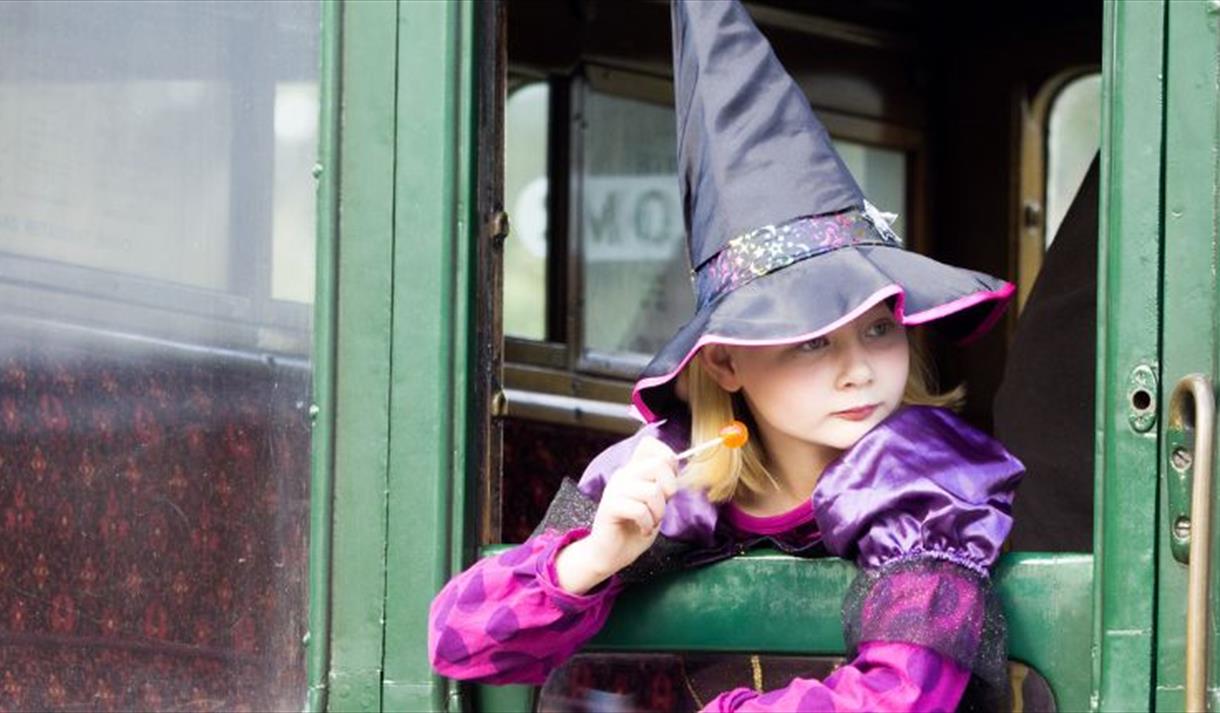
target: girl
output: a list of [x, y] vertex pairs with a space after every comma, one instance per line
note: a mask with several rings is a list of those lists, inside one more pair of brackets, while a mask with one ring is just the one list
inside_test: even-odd
[[[835, 555], [855, 560], [861, 570], [844, 603], [845, 638], [855, 658], [823, 681], [801, 678], [768, 693], [744, 688], [723, 692], [705, 707], [717, 711], [871, 710], [940, 710], [956, 708], [973, 675], [992, 708], [1005, 690], [1004, 622], [989, 590], [989, 573], [1011, 524], [1009, 505], [1022, 467], [1000, 445], [944, 410], [959, 394], [932, 396], [905, 326], [932, 322], [952, 336], [971, 337], [995, 323], [1013, 287], [992, 277], [940, 264], [904, 250], [884, 215], [867, 203], [800, 92], [737, 1], [676, 0], [673, 7], [679, 172], [698, 307], [696, 314], [653, 359], [634, 388], [633, 403], [647, 424], [637, 435], [608, 449], [591, 463], [578, 485], [566, 481], [534, 536], [514, 549], [479, 562], [450, 582], [432, 603], [429, 642], [433, 666], [441, 675], [491, 683], [538, 683], [600, 629], [623, 586], [667, 572], [714, 562], [761, 543], [804, 557]], [[745, 421], [754, 435], [742, 450], [719, 449], [682, 467], [674, 452], [711, 438], [732, 417]]]

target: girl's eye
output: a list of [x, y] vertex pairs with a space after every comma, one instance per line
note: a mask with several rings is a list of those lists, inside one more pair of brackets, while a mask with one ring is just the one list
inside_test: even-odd
[[891, 319], [883, 319], [870, 326], [866, 332], [866, 336], [873, 337], [882, 337], [887, 335], [896, 329], [896, 325]]
[[822, 336], [800, 343], [797, 347], [798, 350], [805, 352], [810, 352], [819, 350], [829, 345], [829, 341], [826, 337]]

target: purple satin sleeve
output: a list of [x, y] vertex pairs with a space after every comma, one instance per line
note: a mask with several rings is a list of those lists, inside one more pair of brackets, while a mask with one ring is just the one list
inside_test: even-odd
[[904, 407], [873, 429], [824, 471], [813, 494], [815, 516], [829, 552], [854, 561], [863, 569], [876, 569], [889, 562], [910, 557], [928, 556], [954, 562], [987, 576], [1012, 525], [1011, 508], [1014, 491], [1025, 468], [996, 441], [942, 408]]
[[[609, 447], [590, 462], [579, 481], [578, 488], [586, 496], [595, 502], [599, 502], [603, 491], [613, 473], [628, 462], [641, 441], [649, 437], [656, 438], [676, 452], [685, 449], [689, 438], [683, 426], [673, 421], [660, 421], [645, 425], [634, 435]], [[660, 528], [662, 534], [671, 539], [704, 546], [711, 546], [715, 540], [714, 535], [719, 511], [699, 489], [683, 488], [677, 491], [667, 504]]]

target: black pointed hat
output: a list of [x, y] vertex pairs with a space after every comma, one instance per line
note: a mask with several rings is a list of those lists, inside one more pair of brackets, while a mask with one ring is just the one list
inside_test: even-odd
[[896, 317], [906, 326], [933, 322], [952, 338], [967, 341], [987, 331], [1000, 318], [1015, 286], [988, 275], [947, 265], [906, 250], [889, 225], [889, 219], [866, 200], [804, 96], [738, 0], [672, 0], [674, 83], [677, 124], [678, 174], [697, 304], [696, 315], [663, 346], [635, 384], [632, 403], [649, 422], [683, 407], [674, 390], [674, 379], [702, 346], [712, 343], [758, 346], [802, 342], [838, 328], [884, 300], [893, 298]]

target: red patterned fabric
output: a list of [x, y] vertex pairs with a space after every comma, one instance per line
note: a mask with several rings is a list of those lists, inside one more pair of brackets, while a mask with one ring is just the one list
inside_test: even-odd
[[577, 479], [595, 456], [624, 438], [620, 435], [580, 428], [505, 418], [503, 423], [502, 492], [502, 543], [523, 543], [543, 518], [564, 477]]
[[306, 628], [309, 443], [307, 368], [274, 365], [227, 355], [176, 350], [132, 352], [129, 347], [61, 349], [43, 345], [7, 347], [0, 357], [0, 644], [0, 710], [92, 709], [300, 710], [306, 688], [302, 639]]

